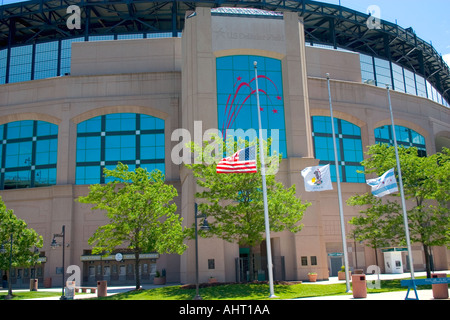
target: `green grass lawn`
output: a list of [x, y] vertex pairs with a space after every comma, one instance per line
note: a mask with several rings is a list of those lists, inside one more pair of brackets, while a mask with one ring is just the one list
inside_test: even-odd
[[[14, 297], [10, 300], [16, 300], [33, 299], [49, 297], [57, 296], [61, 296], [61, 292], [38, 291], [18, 291], [12, 290], [13, 296]], [[0, 300], [6, 300], [5, 297], [7, 296], [7, 292], [3, 291], [1, 292], [0, 293]]]
[[[264, 300], [268, 299], [269, 291], [269, 285], [261, 283], [249, 283], [247, 284], [227, 284], [205, 287], [200, 288], [200, 294], [203, 300]], [[344, 280], [340, 284], [311, 284], [307, 283], [284, 285], [274, 285], [274, 292], [278, 299], [289, 299], [311, 297], [329, 296], [351, 294], [346, 292], [346, 285]], [[181, 286], [166, 286], [148, 290], [135, 290], [102, 298], [91, 298], [97, 300], [191, 300], [196, 296], [196, 289], [186, 289]], [[13, 300], [18, 300], [40, 298], [55, 296], [60, 296], [62, 292], [51, 292], [40, 290], [36, 292], [24, 291], [13, 291]], [[400, 283], [401, 279], [395, 280], [381, 280], [380, 289], [367, 289], [367, 293], [376, 293], [398, 291], [406, 291], [407, 287], [402, 287]], [[0, 294], [0, 300], [4, 300], [8, 292], [2, 291]], [[421, 289], [431, 289], [431, 285], [418, 287]]]
[[[200, 288], [200, 294], [203, 300], [263, 300], [268, 299], [269, 292], [269, 288], [268, 284], [251, 284], [229, 284]], [[275, 295], [280, 299], [289, 299], [307, 297], [313, 297], [339, 295], [351, 294], [346, 292], [346, 284], [345, 282], [338, 284], [329, 284], [325, 285], [319, 284], [308, 284], [308, 283], [289, 285], [275, 285], [274, 288]], [[196, 293], [196, 289], [184, 289], [179, 286], [168, 286], [147, 290], [136, 290], [98, 299], [107, 300], [192, 300]], [[368, 293], [376, 293], [396, 291], [406, 291], [408, 288], [400, 286], [400, 280], [382, 280], [380, 289], [368, 289]], [[427, 286], [421, 286], [420, 289], [427, 289]]]

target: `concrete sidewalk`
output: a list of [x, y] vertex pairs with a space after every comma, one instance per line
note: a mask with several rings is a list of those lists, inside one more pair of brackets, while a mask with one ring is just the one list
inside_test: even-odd
[[[347, 295], [333, 296], [318, 297], [304, 298], [292, 299], [297, 301], [306, 300], [358, 300], [362, 301], [371, 300], [382, 300], [386, 301], [405, 300], [407, 291], [397, 291], [399, 292], [377, 293], [373, 293], [367, 294], [367, 298], [354, 298], [352, 294]], [[434, 300], [439, 301], [446, 300], [450, 300], [450, 299], [434, 299], [433, 295], [432, 290], [417, 290], [418, 300]], [[412, 299], [416, 299], [414, 291], [410, 291], [408, 298]]]
[[[353, 298], [353, 294], [345, 295], [304, 298], [294, 299], [297, 300], [405, 300], [407, 293], [406, 289], [405, 291], [390, 292], [384, 293], [368, 293], [366, 298]], [[412, 278], [410, 273], [403, 273], [401, 274], [390, 274], [370, 275], [366, 275], [366, 281], [374, 283], [375, 280], [408, 279]], [[417, 295], [419, 300], [435, 300], [431, 289], [425, 290], [421, 290], [419, 285], [417, 289]], [[328, 284], [345, 283], [345, 280], [338, 280], [338, 277], [331, 277], [325, 281], [318, 281], [314, 283], [308, 282], [303, 282], [306, 284], [312, 284], [321, 285]], [[415, 278], [422, 277], [426, 277], [426, 272], [415, 272]], [[416, 299], [415, 293], [412, 289], [408, 294], [408, 298], [412, 299]], [[435, 274], [445, 273], [449, 276], [450, 270], [445, 271], [436, 271]], [[450, 299], [435, 299], [440, 301]]]
[[[329, 296], [293, 299], [294, 300], [405, 300], [407, 291], [397, 291], [399, 292], [377, 293], [373, 293], [367, 294], [367, 298], [358, 299], [354, 298], [352, 294], [335, 296]], [[379, 276], [375, 275], [366, 275], [367, 282], [377, 280], [406, 279], [410, 279], [411, 275], [410, 273], [404, 273], [402, 274], [380, 274]], [[113, 286], [107, 288], [107, 295], [109, 296], [124, 292], [135, 290], [135, 286]], [[432, 290], [420, 290], [419, 286], [417, 290], [419, 300], [434, 300]], [[307, 284], [321, 285], [328, 284], [345, 283], [345, 280], [340, 280], [336, 277], [331, 277], [325, 281], [318, 281], [314, 283], [310, 282], [303, 282]], [[90, 294], [79, 294], [75, 293], [74, 299], [78, 300], [79, 299], [96, 298], [98, 293]], [[48, 291], [61, 292], [61, 288], [47, 288], [43, 289], [39, 289], [39, 291]], [[60, 300], [60, 295], [55, 297], [51, 297], [35, 299], [30, 300]], [[161, 287], [161, 285], [142, 285], [142, 289], [149, 289]], [[415, 272], [415, 278], [426, 276], [426, 272]], [[415, 294], [412, 289], [409, 294], [408, 298], [415, 298]], [[435, 273], [443, 273], [450, 274], [450, 270], [445, 271], [438, 271]], [[164, 286], [179, 285], [179, 283], [169, 283]], [[27, 290], [12, 290], [15, 291], [29, 291]]]

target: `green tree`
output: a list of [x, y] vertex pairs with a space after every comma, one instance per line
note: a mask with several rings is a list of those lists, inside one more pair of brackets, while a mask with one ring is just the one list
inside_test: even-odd
[[134, 171], [129, 171], [127, 165], [119, 163], [114, 170], [103, 170], [106, 177], [112, 180], [104, 185], [91, 185], [89, 195], [78, 198], [78, 202], [94, 204], [92, 210], [104, 210], [109, 220], [108, 225], [100, 226], [89, 240], [89, 244], [94, 246], [92, 252], [107, 254], [112, 252], [119, 246], [125, 246], [134, 252], [135, 258], [135, 269], [136, 289], [140, 289], [139, 262], [139, 255], [144, 252], [171, 253], [182, 254], [187, 247], [183, 244], [185, 235], [182, 226], [182, 218], [176, 213], [177, 207], [173, 201], [177, 194], [176, 189], [171, 185], [165, 184], [163, 175], [158, 169], [149, 173], [146, 169], [138, 168]]
[[360, 242], [364, 241], [366, 245], [375, 250], [376, 265], [378, 265], [377, 249], [381, 248], [394, 246], [401, 242], [399, 237], [403, 231], [400, 227], [402, 223], [401, 206], [396, 202], [375, 197], [370, 193], [353, 196], [346, 202], [351, 206], [362, 206], [365, 208], [360, 211], [360, 215], [352, 218], [349, 223], [355, 227], [348, 232], [348, 237], [356, 241]]
[[[207, 216], [210, 226], [210, 230], [202, 234], [206, 237], [216, 236], [231, 243], [237, 243], [241, 246], [249, 246], [251, 258], [252, 254], [251, 248], [261, 243], [265, 238], [265, 224], [262, 186], [261, 163], [257, 162], [258, 173], [244, 173], [220, 174], [216, 173], [217, 163], [211, 158], [217, 158], [211, 150], [223, 150], [224, 141], [214, 136], [211, 140], [216, 142], [219, 147], [214, 149], [214, 144], [204, 140], [203, 148], [192, 143], [191, 148], [199, 157], [194, 165], [186, 165], [192, 171], [200, 190], [195, 196], [199, 200], [198, 211]], [[294, 233], [299, 232], [303, 226], [300, 222], [306, 209], [311, 203], [302, 202], [300, 198], [296, 196], [296, 185], [286, 188], [283, 184], [276, 181], [274, 173], [281, 158], [277, 155], [266, 158], [265, 163], [270, 164], [266, 178], [268, 205], [269, 220], [271, 232], [279, 232], [288, 230]], [[238, 142], [228, 141], [226, 145], [234, 147], [234, 151], [238, 151]], [[248, 141], [239, 141], [240, 146], [249, 147]], [[264, 141], [264, 150], [267, 151], [271, 141], [268, 141], [269, 145]], [[253, 280], [253, 267], [250, 263], [250, 272]]]
[[[12, 294], [11, 283], [9, 274], [10, 258], [12, 268], [33, 266], [38, 263], [39, 254], [35, 252], [35, 248], [42, 248], [43, 242], [42, 236], [38, 235], [36, 231], [28, 227], [25, 221], [17, 217], [12, 210], [8, 209], [0, 196], [0, 244], [2, 251], [0, 254], [0, 269], [7, 270], [7, 274], [9, 285], [8, 291], [10, 296]], [[12, 239], [12, 252], [11, 249], [11, 237]]]
[[[419, 157], [416, 148], [409, 148], [399, 147], [399, 154], [405, 198], [408, 202], [407, 212], [411, 242], [422, 243], [425, 255], [427, 275], [429, 278], [431, 273], [429, 250], [430, 246], [449, 246], [450, 242], [449, 232], [450, 220], [450, 149], [444, 148], [442, 152], [426, 157]], [[378, 227], [378, 241], [384, 241], [392, 245], [406, 245], [402, 208], [389, 199], [376, 199], [371, 195], [360, 196], [356, 195], [348, 200], [349, 205], [367, 206], [362, 212], [363, 218], [355, 218], [350, 222], [355, 225], [360, 239], [369, 240], [374, 234], [370, 231]], [[362, 162], [366, 174], [374, 173], [378, 176], [392, 168], [397, 168], [396, 163], [395, 148], [377, 144], [370, 147], [368, 153], [370, 157]], [[399, 198], [399, 193], [392, 195]], [[396, 174], [398, 182], [398, 172]]]

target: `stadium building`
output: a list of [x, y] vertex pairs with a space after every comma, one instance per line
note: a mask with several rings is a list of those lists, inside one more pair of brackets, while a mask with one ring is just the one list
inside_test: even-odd
[[[9, 209], [44, 237], [44, 242], [36, 272], [40, 284], [62, 285], [62, 249], [51, 250], [53, 235], [60, 232], [64, 224], [66, 233], [65, 266], [76, 265], [81, 268], [83, 285], [93, 285], [98, 280], [107, 280], [109, 285], [134, 284], [133, 257], [121, 249], [122, 259], [94, 255], [87, 241], [97, 228], [108, 221], [102, 214], [92, 212], [89, 206], [75, 201], [79, 196], [88, 194], [89, 184], [106, 183], [101, 170], [114, 167], [119, 160], [131, 168], [142, 167], [164, 171], [167, 182], [175, 186], [179, 194], [176, 203], [185, 225], [193, 225], [196, 186], [191, 174], [184, 166], [171, 161], [172, 149], [181, 142], [171, 136], [176, 129], [183, 128], [194, 134], [196, 122], [201, 122], [202, 133], [208, 129], [257, 129], [254, 95], [246, 101], [245, 85], [254, 77], [253, 61], [257, 61], [260, 80], [263, 128], [279, 130], [279, 151], [284, 155], [276, 178], [287, 186], [297, 185], [298, 196], [312, 203], [303, 217], [304, 228], [298, 233], [270, 233], [275, 280], [306, 280], [308, 272], [318, 272], [318, 280], [334, 276], [344, 263], [337, 190], [317, 193], [306, 193], [300, 171], [309, 166], [331, 164], [335, 172], [326, 74], [329, 73], [339, 152], [343, 200], [370, 189], [363, 174], [358, 174], [367, 146], [380, 142], [392, 143], [386, 85], [390, 85], [398, 141], [401, 145], [417, 147], [423, 154], [433, 154], [450, 145], [450, 69], [433, 47], [418, 37], [413, 30], [340, 6], [311, 1], [157, 1], [84, 0], [80, 1], [34, 0], [0, 6], [0, 194]], [[220, 282], [246, 279], [249, 249], [217, 239], [199, 239], [199, 262], [200, 282], [215, 276]], [[151, 282], [157, 270], [165, 269], [168, 282], [192, 283], [195, 279], [194, 241], [188, 241], [189, 249], [182, 255], [160, 255], [150, 252], [141, 254], [141, 275], [144, 283]], [[384, 248], [371, 249], [348, 238], [347, 253], [351, 270], [365, 269], [377, 263], [386, 272]], [[450, 251], [444, 247], [432, 247], [434, 269], [450, 269]], [[254, 263], [259, 279], [266, 279], [266, 252], [264, 243], [254, 250]], [[27, 286], [35, 268], [16, 268], [10, 277], [15, 287]], [[415, 271], [425, 270], [424, 252], [421, 244], [413, 243], [412, 250]], [[242, 109], [230, 121], [228, 97], [235, 94]], [[400, 251], [401, 272], [409, 272], [407, 252]], [[345, 222], [359, 213], [357, 208], [344, 206]]]

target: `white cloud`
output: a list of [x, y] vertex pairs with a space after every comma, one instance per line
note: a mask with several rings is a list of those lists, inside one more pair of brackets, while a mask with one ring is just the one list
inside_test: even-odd
[[443, 59], [447, 64], [449, 67], [450, 65], [450, 53], [448, 54], [443, 55]]

